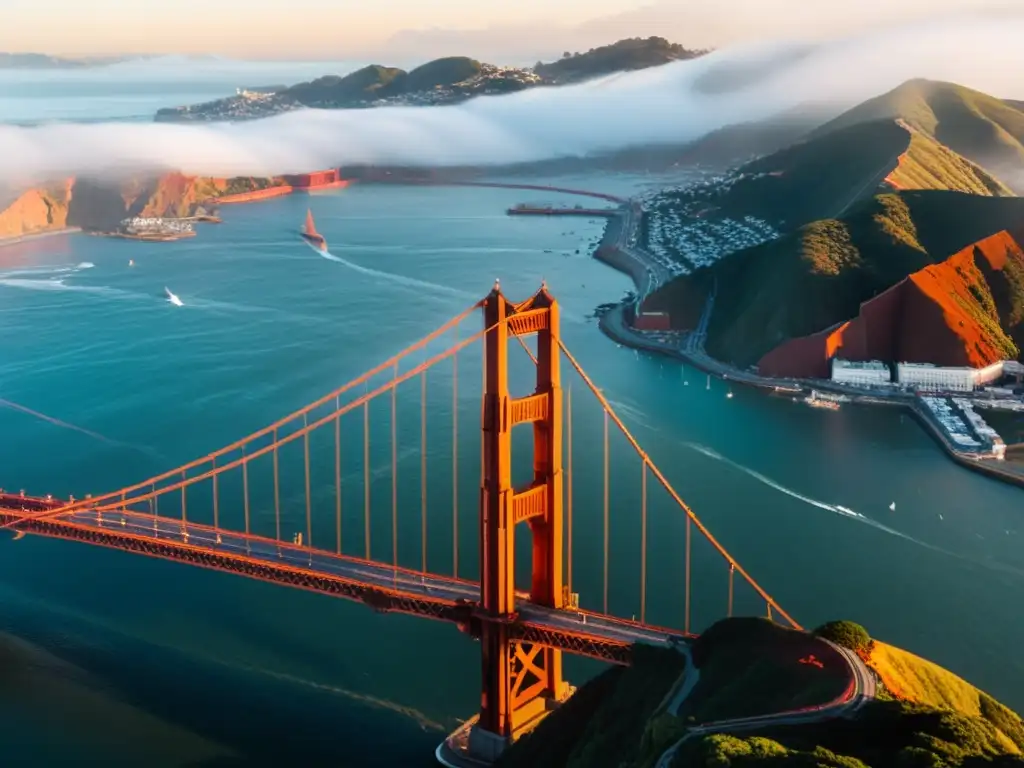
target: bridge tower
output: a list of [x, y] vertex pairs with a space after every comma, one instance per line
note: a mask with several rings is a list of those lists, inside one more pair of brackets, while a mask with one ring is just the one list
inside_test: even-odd
[[[532, 298], [516, 305], [506, 300], [497, 283], [484, 302], [485, 350], [485, 384], [482, 402], [482, 470], [480, 504], [482, 696], [479, 718], [469, 734], [469, 751], [474, 757], [490, 762], [571, 692], [563, 678], [561, 651], [514, 640], [509, 634], [515, 614], [515, 529], [520, 522], [529, 525], [532, 539], [531, 602], [556, 609], [563, 605], [563, 550], [562, 397], [559, 368], [559, 309], [544, 285]], [[536, 386], [533, 394], [516, 399], [509, 395], [507, 361], [510, 339], [537, 334]], [[511, 433], [515, 425], [533, 424], [533, 480], [524, 488], [511, 487]]]

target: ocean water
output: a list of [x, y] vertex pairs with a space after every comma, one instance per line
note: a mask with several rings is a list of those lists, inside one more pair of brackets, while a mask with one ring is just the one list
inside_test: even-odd
[[[332, 193], [224, 208], [224, 224], [204, 227], [193, 241], [147, 244], [73, 236], [0, 251], [0, 397], [62, 423], [0, 406], [0, 486], [68, 496], [116, 489], [230, 443], [331, 390], [407, 346], [484, 295], [497, 277], [511, 299], [526, 298], [545, 279], [562, 306], [564, 339], [652, 457], [717, 537], [794, 617], [809, 627], [838, 616], [861, 621], [879, 638], [915, 649], [1024, 710], [1024, 671], [1016, 653], [1024, 619], [1013, 607], [1024, 582], [1019, 491], [953, 466], [914, 423], [890, 411], [848, 407], [832, 414], [739, 388], [727, 399], [728, 386], [680, 365], [619, 347], [601, 335], [589, 313], [630, 288], [625, 278], [585, 256], [600, 231], [599, 222], [504, 216], [524, 193], [497, 189], [356, 186]], [[358, 604], [112, 551], [29, 537], [0, 540], [0, 759], [12, 764], [59, 765], [430, 765], [436, 742], [478, 704], [478, 648], [451, 627], [402, 616], [377, 614]], [[574, 587], [585, 605], [602, 607], [601, 417], [595, 405], [566, 370], [574, 416]], [[621, 440], [612, 440], [610, 608], [625, 616], [639, 611], [639, 465]], [[445, 571], [451, 558], [451, 367], [443, 364], [428, 374], [429, 565]], [[647, 619], [678, 626], [682, 623], [683, 518], [651, 485]], [[460, 573], [474, 576], [480, 372], [476, 346], [459, 355]], [[419, 566], [419, 387], [413, 381], [399, 398], [400, 561]], [[389, 401], [372, 410], [373, 555], [390, 559]], [[726, 569], [698, 543], [694, 548], [693, 621], [698, 629], [723, 613]], [[345, 550], [361, 552], [361, 417], [344, 421], [346, 479]], [[302, 464], [293, 457], [282, 464], [285, 533], [304, 529]], [[303, 245], [294, 234], [309, 206], [330, 244], [332, 260]], [[333, 500], [316, 495], [313, 541], [333, 538]], [[608, 190], [635, 188], [639, 180], [621, 177], [565, 180]], [[264, 497], [252, 524], [272, 536], [273, 518]], [[567, 673], [578, 684], [601, 667], [571, 660]], [[524, 356], [512, 348], [517, 388], [525, 387]], [[737, 610], [762, 610], [748, 595], [738, 593]], [[167, 285], [186, 305], [174, 308], [162, 295]]]
[[219, 59], [193, 59], [181, 57], [162, 57], [154, 59], [130, 61], [108, 66], [74, 70], [0, 70], [0, 122], [31, 123], [42, 121], [152, 120], [158, 109], [208, 101], [233, 95], [237, 89], [295, 84], [328, 74], [346, 74], [364, 65], [358, 62], [241, 62]]

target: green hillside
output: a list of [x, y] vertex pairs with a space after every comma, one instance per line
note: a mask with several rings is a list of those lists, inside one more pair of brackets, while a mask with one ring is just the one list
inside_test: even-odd
[[431, 90], [439, 86], [450, 86], [480, 74], [482, 66], [479, 61], [466, 57], [455, 56], [436, 59], [411, 70], [401, 82], [401, 89], [406, 92], [414, 92]]
[[293, 86], [282, 92], [286, 96], [308, 106], [355, 102], [374, 99], [385, 95], [398, 86], [407, 75], [402, 69], [375, 65], [369, 65], [344, 76], [330, 75]]
[[[678, 653], [637, 646], [637, 663], [628, 668], [609, 669], [583, 686], [568, 703], [548, 716], [535, 731], [512, 746], [499, 760], [496, 768], [653, 768], [663, 753], [685, 736], [689, 726], [731, 717], [777, 712], [834, 701], [845, 690], [850, 673], [835, 649], [816, 638], [816, 634], [855, 650], [881, 676], [876, 699], [863, 705], [853, 717], [734, 736], [715, 734], [684, 740], [671, 764], [675, 768], [795, 765], [812, 768], [974, 768], [1023, 765], [1019, 757], [1024, 744], [1024, 724], [1015, 713], [960, 678], [930, 662], [871, 639], [865, 629], [849, 622], [832, 622], [811, 634], [786, 629], [760, 618], [734, 618], [717, 622], [691, 644], [691, 654], [700, 678], [674, 715], [667, 709], [668, 695], [683, 671]], [[880, 663], [874, 657], [883, 648], [886, 656]], [[892, 665], [893, 654], [899, 654], [899, 665]]]
[[612, 44], [591, 49], [586, 52], [564, 53], [562, 59], [549, 63], [537, 63], [533, 69], [536, 73], [550, 82], [560, 84], [581, 81], [617, 72], [637, 70], [661, 65], [672, 61], [690, 59], [702, 55], [705, 51], [691, 50], [660, 37], [653, 36], [648, 38], [632, 38], [620, 40]]
[[[647, 309], [670, 311], [674, 326], [694, 328], [712, 286], [717, 280], [718, 292], [708, 331], [707, 350], [712, 356], [744, 367], [755, 363], [767, 352], [787, 339], [818, 332], [857, 315], [859, 304], [927, 265], [941, 261], [976, 241], [1024, 221], [1024, 199], [973, 195], [944, 191], [908, 191], [878, 195], [854, 207], [844, 218], [821, 218], [773, 241], [728, 255], [708, 268], [677, 278], [652, 295], [645, 305]], [[803, 210], [814, 207], [808, 201]]]
[[951, 83], [922, 80], [912, 80], [881, 96], [863, 103], [816, 130], [811, 137], [818, 137], [860, 123], [882, 119], [902, 119], [911, 127], [996, 174], [1018, 192], [1024, 192], [1024, 114], [1019, 103], [1009, 102]]

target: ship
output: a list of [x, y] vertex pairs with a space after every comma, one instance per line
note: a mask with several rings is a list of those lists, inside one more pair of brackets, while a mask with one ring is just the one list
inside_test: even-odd
[[820, 393], [812, 389], [810, 396], [804, 398], [804, 402], [813, 407], [826, 409], [835, 411], [840, 409], [840, 403], [837, 396], [824, 396]]
[[300, 236], [308, 243], [320, 251], [327, 252], [327, 243], [324, 237], [316, 231], [312, 213], [311, 210], [307, 210], [307, 215], [304, 230], [300, 232]]

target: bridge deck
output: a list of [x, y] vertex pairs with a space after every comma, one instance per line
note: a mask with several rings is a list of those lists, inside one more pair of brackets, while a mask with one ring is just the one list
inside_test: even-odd
[[[481, 623], [496, 620], [479, 611], [480, 588], [478, 583], [416, 571], [260, 537], [216, 529], [205, 525], [132, 511], [99, 513], [90, 509], [79, 509], [54, 518], [19, 521], [15, 527], [28, 533], [83, 542], [239, 574], [248, 577], [365, 602], [379, 610], [402, 612], [454, 623], [475, 636]], [[531, 604], [526, 593], [517, 594], [517, 616], [510, 626], [515, 638], [613, 662], [626, 664], [630, 645], [636, 642], [666, 645], [682, 640], [682, 633], [646, 627], [633, 622], [589, 612], [554, 609]], [[26, 514], [60, 506], [57, 502], [0, 495], [0, 520], [11, 523]]]

